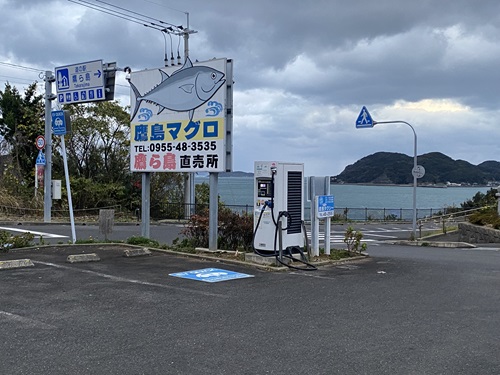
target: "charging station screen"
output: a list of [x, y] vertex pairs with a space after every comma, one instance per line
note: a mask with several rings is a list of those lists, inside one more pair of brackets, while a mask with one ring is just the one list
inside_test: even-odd
[[258, 184], [258, 197], [261, 198], [271, 198], [272, 196], [271, 181], [259, 181]]

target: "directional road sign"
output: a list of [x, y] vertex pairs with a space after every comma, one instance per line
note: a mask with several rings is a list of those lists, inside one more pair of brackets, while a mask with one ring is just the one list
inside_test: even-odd
[[59, 103], [63, 104], [71, 104], [96, 101], [105, 100], [105, 85], [102, 59], [93, 61], [55, 68], [56, 84], [56, 90]]
[[356, 128], [370, 128], [374, 126], [374, 122], [366, 107], [364, 105], [356, 121]]

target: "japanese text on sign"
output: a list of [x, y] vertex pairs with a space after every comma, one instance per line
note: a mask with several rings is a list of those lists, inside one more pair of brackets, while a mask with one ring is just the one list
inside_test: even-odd
[[175, 122], [144, 124], [133, 124], [132, 128], [131, 161], [131, 169], [135, 171], [189, 171], [220, 170], [224, 168], [220, 154], [224, 152], [223, 125], [222, 119], [212, 119], [207, 121]]
[[[227, 93], [226, 88], [226, 59], [192, 63], [187, 59], [182, 67], [176, 66], [130, 73], [131, 101], [130, 167], [132, 171], [147, 172], [198, 172], [202, 171], [219, 172], [226, 170], [226, 114]], [[183, 84], [179, 85], [176, 79], [181, 73], [184, 78]]]

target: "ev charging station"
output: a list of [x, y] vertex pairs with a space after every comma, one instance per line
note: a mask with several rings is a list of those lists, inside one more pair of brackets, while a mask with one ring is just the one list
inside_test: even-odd
[[[290, 163], [271, 161], [256, 161], [254, 165], [254, 230], [253, 247], [256, 254], [265, 257], [275, 257], [283, 265], [283, 256], [305, 264], [308, 268], [300, 268], [288, 265], [292, 268], [312, 270], [317, 268], [308, 263], [304, 254], [304, 247], [307, 247], [307, 236], [304, 223], [304, 165], [300, 163]], [[292, 254], [300, 254], [301, 259], [295, 258]]]

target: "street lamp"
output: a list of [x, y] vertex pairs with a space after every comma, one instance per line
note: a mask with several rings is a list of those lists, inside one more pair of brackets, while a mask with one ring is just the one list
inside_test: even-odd
[[417, 183], [417, 179], [423, 177], [425, 173], [425, 169], [421, 166], [417, 165], [417, 136], [415, 130], [412, 125], [405, 121], [382, 121], [378, 122], [373, 120], [366, 107], [363, 107], [357, 119], [356, 124], [356, 128], [371, 128], [377, 124], [381, 124], [400, 123], [408, 125], [412, 129], [414, 136], [414, 165], [412, 170], [413, 180], [413, 209], [412, 232], [412, 237], [414, 241], [416, 238], [416, 232], [417, 210], [416, 205]]

